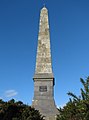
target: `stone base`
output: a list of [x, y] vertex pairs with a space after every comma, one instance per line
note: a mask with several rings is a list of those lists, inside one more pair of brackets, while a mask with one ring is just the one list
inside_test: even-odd
[[38, 75], [36, 74], [34, 78], [34, 99], [33, 97], [32, 108], [33, 106], [36, 110], [40, 110], [39, 111], [45, 118], [45, 120], [56, 120], [57, 113], [58, 115], [59, 113], [56, 107], [54, 99], [54, 79], [52, 75], [53, 74], [42, 74]]
[[45, 120], [56, 120], [56, 116], [47, 116], [49, 117], [45, 117]]
[[56, 120], [56, 117], [58, 113], [59, 115], [57, 108], [56, 107], [53, 99], [50, 99], [46, 100], [48, 99], [44, 99], [42, 100], [33, 100], [33, 104], [32, 105], [35, 109], [39, 110], [42, 115], [44, 116], [45, 120]]

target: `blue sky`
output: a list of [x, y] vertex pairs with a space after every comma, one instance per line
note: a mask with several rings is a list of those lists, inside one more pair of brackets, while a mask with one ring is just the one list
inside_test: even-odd
[[54, 96], [55, 100], [57, 106], [62, 106], [67, 102], [69, 98], [67, 94], [68, 90], [69, 91], [73, 92], [78, 95], [80, 94], [80, 87], [82, 87], [80, 80], [81, 77], [85, 79], [89, 74], [89, 0], [4, 0], [0, 0], [0, 96], [4, 101], [9, 100], [13, 98], [17, 100], [20, 100], [27, 104], [31, 105], [33, 97], [34, 92], [34, 88], [33, 79], [35, 69], [36, 53], [38, 37], [39, 19], [40, 9], [43, 7], [44, 1], [49, 12], [50, 30], [51, 43], [52, 55], [52, 61], [53, 71], [56, 83], [55, 86]]

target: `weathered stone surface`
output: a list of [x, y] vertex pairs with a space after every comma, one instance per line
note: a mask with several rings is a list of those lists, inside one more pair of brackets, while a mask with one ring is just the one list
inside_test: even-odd
[[[54, 90], [53, 86], [54, 88], [53, 83], [53, 79], [52, 78], [48, 79], [44, 79], [40, 78], [42, 79], [37, 78], [39, 79], [34, 79], [34, 95], [33, 102], [32, 106], [36, 108], [35, 109], [39, 110], [41, 114], [45, 116], [46, 118], [46, 120], [55, 120], [56, 116], [58, 113], [54, 100]], [[43, 87], [43, 85], [45, 89], [46, 87], [45, 91], [43, 88], [43, 91], [40, 91], [40, 87]]]
[[33, 107], [41, 112], [41, 114], [45, 116], [46, 120], [56, 120], [56, 116], [58, 113], [58, 111], [55, 104], [54, 97], [54, 78], [52, 70], [51, 54], [50, 45], [50, 38], [49, 31], [48, 16], [48, 12], [46, 8], [44, 7], [43, 7], [40, 14], [40, 21], [39, 28], [38, 43], [37, 52], [36, 63], [35, 74], [33, 80], [34, 78], [34, 96], [32, 104]]
[[51, 57], [50, 46], [50, 39], [49, 30], [48, 15], [47, 9], [45, 7], [41, 10], [40, 17], [39, 31], [38, 40], [38, 46], [37, 51], [36, 66], [35, 73], [52, 73]]

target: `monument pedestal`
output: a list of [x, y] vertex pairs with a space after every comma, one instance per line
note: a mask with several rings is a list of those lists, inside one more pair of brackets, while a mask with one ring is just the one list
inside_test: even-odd
[[[35, 75], [34, 78], [34, 96], [32, 105], [35, 109], [39, 110], [42, 115], [46, 117], [46, 120], [55, 120], [56, 118], [57, 113], [58, 115], [58, 111], [55, 104], [54, 97], [54, 79], [52, 74], [41, 74], [39, 75]], [[45, 78], [40, 78], [43, 76]]]

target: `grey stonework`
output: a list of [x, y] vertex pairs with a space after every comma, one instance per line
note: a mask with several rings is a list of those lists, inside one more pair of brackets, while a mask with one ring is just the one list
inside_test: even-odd
[[58, 111], [55, 104], [54, 97], [54, 78], [52, 70], [51, 54], [50, 45], [50, 36], [49, 31], [48, 16], [48, 12], [46, 8], [44, 7], [41, 9], [40, 18], [39, 30], [38, 41], [37, 54], [36, 61], [36, 65], [34, 79], [33, 77], [34, 83], [34, 96], [32, 104], [33, 107], [35, 107], [35, 109], [39, 110], [42, 115], [46, 117], [44, 118], [47, 120], [56, 120], [56, 116], [58, 113]]
[[52, 73], [51, 57], [50, 46], [50, 39], [49, 30], [48, 17], [48, 13], [46, 8], [45, 7], [41, 10], [40, 17], [39, 31], [38, 40], [38, 46], [37, 51], [36, 66], [35, 73]]
[[[54, 85], [53, 78], [48, 79], [47, 77], [47, 79], [43, 78], [39, 78], [41, 79], [37, 78], [37, 80], [35, 77], [34, 82], [34, 96], [32, 106], [36, 108], [35, 109], [39, 110], [41, 114], [45, 116], [46, 118], [46, 120], [56, 120], [56, 116], [58, 113], [55, 103], [54, 98], [54, 87], [53, 83]], [[40, 86], [48, 87], [47, 88], [47, 90], [42, 89], [44, 90], [41, 92], [40, 90]]]

